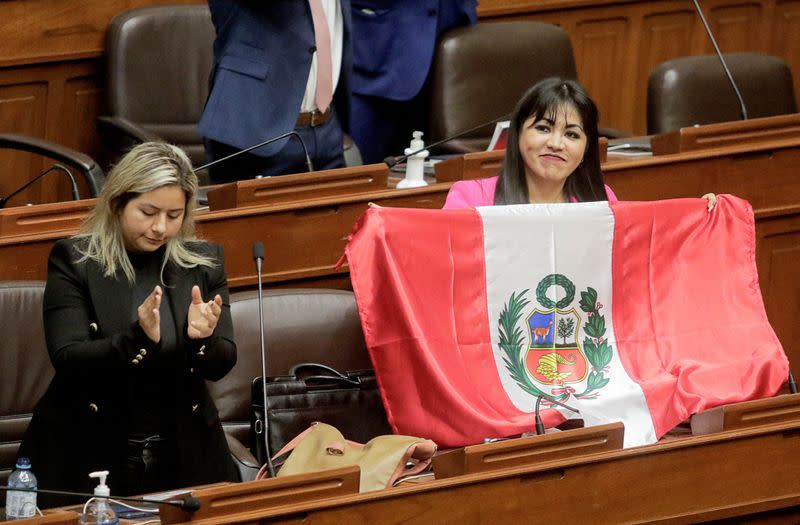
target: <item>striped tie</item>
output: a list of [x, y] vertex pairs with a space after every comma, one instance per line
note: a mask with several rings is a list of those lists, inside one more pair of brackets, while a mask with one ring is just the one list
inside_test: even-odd
[[309, 0], [313, 22], [315, 35], [317, 54], [317, 77], [315, 103], [319, 111], [324, 113], [329, 106], [332, 100], [332, 73], [330, 32], [327, 20], [322, 5], [321, 0]]

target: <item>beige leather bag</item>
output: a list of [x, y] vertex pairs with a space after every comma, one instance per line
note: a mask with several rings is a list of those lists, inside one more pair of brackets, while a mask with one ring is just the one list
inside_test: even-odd
[[[347, 441], [335, 427], [322, 423], [314, 423], [274, 455], [276, 459], [289, 452], [291, 453], [278, 472], [278, 477], [344, 467], [356, 464], [360, 467], [360, 492], [366, 492], [390, 487], [400, 478], [421, 472], [428, 467], [438, 447], [433, 441], [420, 438], [396, 435], [384, 435], [376, 437], [364, 444]], [[259, 472], [257, 479], [261, 479], [266, 476], [266, 465]]]

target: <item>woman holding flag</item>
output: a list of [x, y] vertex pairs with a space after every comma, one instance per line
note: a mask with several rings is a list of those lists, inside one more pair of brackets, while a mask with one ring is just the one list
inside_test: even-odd
[[[542, 80], [530, 88], [518, 102], [512, 115], [503, 167], [499, 176], [455, 182], [449, 192], [443, 209], [510, 204], [581, 202], [604, 201], [616, 202], [617, 198], [611, 188], [604, 184], [600, 164], [598, 140], [598, 111], [595, 104], [581, 85], [577, 81], [552, 77]], [[714, 207], [715, 196], [708, 193], [709, 211]]]

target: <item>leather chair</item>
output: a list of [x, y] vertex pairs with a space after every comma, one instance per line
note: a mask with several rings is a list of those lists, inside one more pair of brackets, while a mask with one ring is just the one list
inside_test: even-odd
[[[693, 125], [741, 120], [740, 104], [716, 54], [678, 58], [662, 63], [653, 70], [649, 76], [647, 96], [647, 134], [665, 133]], [[793, 113], [797, 111], [791, 72], [786, 63], [774, 56], [754, 53], [731, 53], [724, 56], [745, 102], [749, 118], [764, 117]]]
[[[265, 322], [265, 339], [268, 376], [285, 375], [293, 365], [304, 362], [315, 362], [328, 365], [341, 371], [372, 368], [366, 347], [353, 293], [349, 291], [318, 289], [280, 289], [265, 292], [263, 305]], [[260, 338], [257, 293], [253, 291], [233, 293], [230, 299], [238, 357], [236, 365], [223, 379], [209, 384], [210, 393], [218, 409], [230, 448], [238, 463], [243, 480], [253, 479], [260, 465], [249, 452], [249, 435], [251, 408], [251, 386], [254, 378], [261, 376]]]
[[[203, 139], [196, 130], [207, 99], [209, 75], [213, 65], [213, 46], [215, 31], [207, 4], [197, 5], [164, 5], [136, 8], [115, 16], [110, 23], [106, 37], [108, 108], [111, 115], [98, 118], [98, 127], [112, 156], [112, 163], [139, 142], [150, 141], [165, 141], [182, 148], [196, 167], [205, 163]], [[344, 142], [345, 163], [350, 166], [363, 164], [359, 150], [350, 138], [345, 135]], [[206, 180], [207, 174], [199, 173], [202, 183]]]
[[108, 28], [106, 40], [106, 64], [107, 100], [110, 116], [98, 118], [98, 126], [109, 150], [118, 157], [138, 143], [148, 141], [166, 141], [182, 148], [196, 166], [204, 162], [203, 138], [197, 134], [197, 125], [203, 110], [208, 90], [208, 78], [213, 62], [212, 48], [215, 32], [207, 5], [198, 5], [165, 5], [137, 8], [121, 13], [113, 18]]
[[[450, 30], [440, 37], [435, 54], [431, 77], [431, 96], [429, 114], [429, 135], [424, 142], [431, 143], [510, 113], [523, 93], [538, 80], [553, 76], [577, 79], [577, 72], [569, 36], [564, 30], [551, 24], [529, 21], [515, 21], [498, 23], [484, 23]], [[494, 123], [441, 146], [442, 150], [457, 153], [485, 150], [493, 134]]]
[[[88, 194], [82, 194], [83, 199], [96, 197], [105, 182], [105, 175], [100, 165], [87, 155], [62, 145], [40, 138], [18, 134], [0, 134], [0, 149], [7, 149], [23, 151], [46, 157], [67, 165], [66, 167], [77, 169], [84, 179], [88, 190]], [[5, 198], [10, 197], [6, 194]]]
[[[43, 281], [0, 281], [0, 331], [3, 335], [3, 341], [0, 347], [2, 362], [0, 369], [0, 484], [5, 485], [10, 474], [14, 468], [21, 439], [29, 423], [36, 404], [47, 388], [54, 374], [44, 338], [42, 315]], [[32, 465], [34, 473], [37, 465]]]

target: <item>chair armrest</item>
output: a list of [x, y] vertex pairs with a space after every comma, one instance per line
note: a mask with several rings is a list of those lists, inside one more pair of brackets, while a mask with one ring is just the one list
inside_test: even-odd
[[225, 435], [227, 443], [235, 464], [240, 474], [241, 481], [249, 481], [254, 480], [261, 466], [248, 448], [243, 445], [240, 441], [226, 432]]
[[153, 141], [160, 142], [164, 140], [154, 133], [148, 131], [136, 124], [124, 118], [108, 116], [102, 116], [97, 118], [97, 127], [102, 134], [106, 134], [118, 141], [128, 142], [134, 144]]
[[71, 165], [79, 169], [84, 175], [92, 197], [96, 197], [105, 180], [105, 176], [101, 167], [89, 156], [65, 146], [40, 138], [17, 134], [0, 134], [0, 148], [5, 148], [26, 151], [51, 158]]

